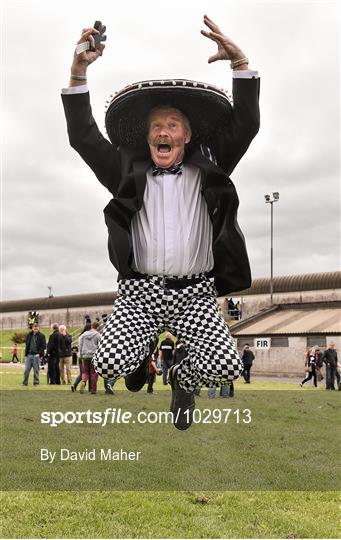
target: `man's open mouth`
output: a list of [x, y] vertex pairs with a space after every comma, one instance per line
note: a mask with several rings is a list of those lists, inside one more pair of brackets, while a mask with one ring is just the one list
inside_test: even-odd
[[171, 150], [171, 146], [169, 144], [161, 143], [159, 144], [157, 144], [157, 149], [159, 153], [169, 153]]

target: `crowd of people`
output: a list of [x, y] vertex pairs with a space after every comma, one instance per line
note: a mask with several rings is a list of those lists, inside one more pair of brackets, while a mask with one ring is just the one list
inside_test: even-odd
[[[323, 353], [318, 345], [313, 346], [306, 354], [305, 365], [305, 369], [306, 375], [300, 384], [301, 387], [312, 378], [314, 387], [317, 388], [317, 382], [324, 380], [323, 371], [323, 367], [325, 367], [326, 390], [335, 390], [336, 388], [341, 391], [341, 379], [337, 353], [335, 346], [335, 342], [331, 342]], [[334, 385], [336, 380], [336, 386]]]
[[[51, 326], [51, 331], [47, 343], [45, 336], [40, 330], [38, 321], [31, 325], [31, 331], [26, 335], [25, 352], [25, 364], [23, 385], [27, 386], [30, 372], [33, 367], [34, 377], [33, 385], [40, 384], [40, 367], [47, 367], [47, 384], [52, 385], [70, 385], [72, 392], [76, 392], [79, 385], [79, 391], [82, 395], [88, 385], [90, 394], [96, 394], [98, 377], [93, 365], [92, 359], [98, 347], [100, 336], [101, 325], [99, 319], [93, 322], [86, 315], [84, 327], [76, 342], [67, 331], [66, 326], [54, 322]], [[188, 353], [179, 339], [175, 344], [175, 338], [168, 331], [159, 347], [155, 347], [150, 362], [147, 383], [147, 394], [154, 394], [153, 386], [156, 380], [156, 375], [162, 375], [163, 385], [169, 385], [168, 374], [170, 368], [181, 363]], [[103, 379], [105, 392], [109, 394], [114, 394], [113, 387], [116, 379]], [[72, 383], [71, 367], [78, 363], [79, 373]], [[12, 361], [17, 361], [17, 344], [14, 344]], [[209, 397], [214, 397], [212, 388], [209, 392]], [[225, 398], [225, 391], [220, 394]], [[230, 398], [234, 393], [230, 391]], [[233, 387], [233, 383], [227, 386]]]
[[[33, 385], [38, 385], [40, 381], [40, 368], [47, 366], [47, 384], [52, 385], [69, 385], [73, 393], [79, 388], [79, 392], [83, 394], [88, 386], [90, 394], [97, 394], [98, 375], [93, 366], [92, 359], [98, 347], [103, 323], [97, 318], [93, 323], [87, 315], [83, 329], [76, 341], [67, 331], [66, 326], [55, 323], [51, 324], [51, 333], [47, 342], [44, 334], [40, 331], [38, 321], [31, 325], [31, 331], [26, 335], [25, 350], [25, 363], [23, 385], [27, 387], [30, 372], [33, 368]], [[325, 378], [326, 390], [341, 390], [341, 378], [335, 342], [330, 342], [324, 351], [317, 345], [309, 349], [305, 358], [305, 376], [300, 385], [301, 387], [311, 380], [314, 387]], [[153, 394], [157, 374], [161, 376], [163, 385], [169, 385], [169, 378], [168, 374], [171, 367], [179, 365], [186, 356], [187, 352], [182, 342], [174, 337], [171, 333], [167, 332], [160, 344], [154, 348], [149, 365], [147, 383], [147, 394]], [[255, 357], [249, 344], [245, 344], [239, 355], [243, 365], [242, 377], [247, 385], [251, 383], [251, 370]], [[232, 381], [221, 385], [217, 392], [220, 397], [234, 397], [234, 385]], [[115, 379], [103, 379], [105, 393], [113, 395]], [[18, 362], [18, 345], [14, 343], [12, 351], [12, 362]], [[79, 365], [79, 373], [73, 382], [71, 369], [72, 365]], [[208, 388], [208, 398], [216, 398], [217, 388]], [[201, 395], [199, 390], [195, 395]]]

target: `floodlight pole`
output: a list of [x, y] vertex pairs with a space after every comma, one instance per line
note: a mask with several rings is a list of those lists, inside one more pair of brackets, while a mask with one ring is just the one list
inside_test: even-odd
[[275, 201], [271, 201], [271, 238], [270, 259], [270, 304], [273, 305], [273, 202]]
[[265, 202], [271, 205], [271, 237], [270, 258], [270, 304], [273, 305], [273, 203], [278, 201], [279, 199], [279, 193], [277, 192], [273, 192], [272, 197], [269, 195], [265, 195]]

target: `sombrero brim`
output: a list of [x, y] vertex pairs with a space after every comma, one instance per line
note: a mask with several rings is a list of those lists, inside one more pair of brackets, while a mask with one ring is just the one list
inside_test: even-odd
[[232, 110], [231, 102], [226, 93], [213, 86], [203, 83], [179, 79], [172, 80], [144, 81], [127, 86], [113, 97], [106, 112], [105, 123], [107, 134], [114, 146], [127, 145], [138, 145], [146, 142], [147, 126], [147, 119], [151, 108], [161, 104], [166, 104], [178, 109], [186, 115], [190, 123], [192, 131], [192, 143], [204, 143], [209, 144], [210, 140], [230, 121]]

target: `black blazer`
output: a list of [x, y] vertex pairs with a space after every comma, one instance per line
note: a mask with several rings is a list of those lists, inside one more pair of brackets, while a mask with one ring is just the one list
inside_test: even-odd
[[[242, 156], [246, 151], [259, 128], [259, 79], [233, 79], [233, 114], [229, 124], [210, 141], [210, 149], [217, 160], [217, 165], [204, 156], [200, 148], [195, 146], [189, 146], [186, 150], [184, 161], [198, 166], [202, 172], [202, 190], [213, 225], [213, 246], [214, 266], [213, 273], [218, 295], [223, 295], [247, 288], [251, 285], [251, 276], [244, 238], [237, 222], [237, 211], [239, 202], [236, 190], [229, 176]], [[89, 93], [62, 95], [70, 143], [94, 172], [99, 180], [112, 194], [113, 198], [104, 210], [105, 220], [109, 232], [108, 245], [110, 260], [119, 273], [118, 279], [131, 278], [135, 275], [132, 269], [133, 255], [131, 232], [131, 219], [135, 212], [141, 210], [146, 182], [146, 172], [151, 164], [148, 143], [141, 147], [127, 146], [116, 148], [101, 134], [92, 115]]]

